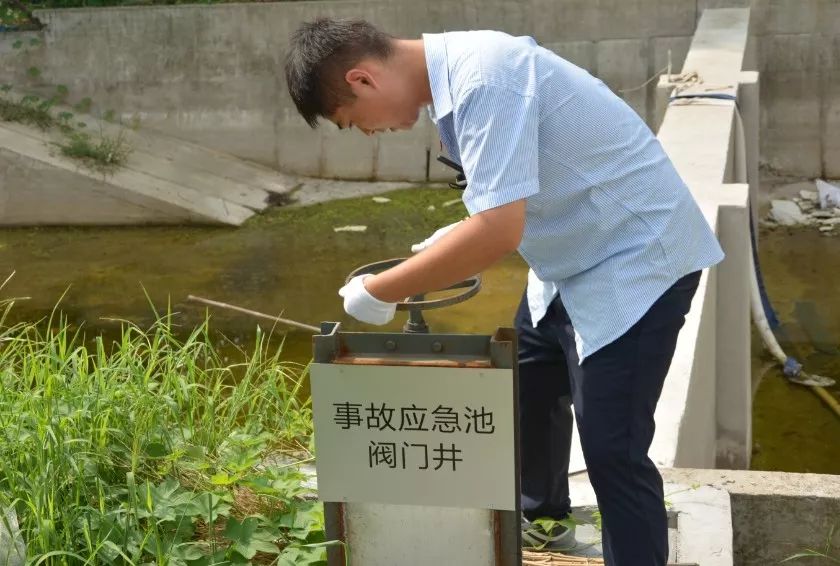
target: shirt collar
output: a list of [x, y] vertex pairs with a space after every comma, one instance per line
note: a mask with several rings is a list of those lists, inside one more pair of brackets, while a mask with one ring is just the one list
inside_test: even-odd
[[447, 55], [445, 34], [423, 34], [425, 55], [433, 102], [429, 107], [429, 115], [434, 123], [451, 112], [453, 108], [449, 80], [449, 68]]

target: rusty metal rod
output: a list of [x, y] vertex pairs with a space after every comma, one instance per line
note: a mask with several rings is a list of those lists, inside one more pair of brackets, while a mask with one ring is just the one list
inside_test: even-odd
[[216, 307], [235, 311], [257, 317], [281, 323], [299, 329], [315, 333], [320, 333], [320, 328], [318, 327], [288, 319], [274, 316], [225, 303], [208, 299], [201, 297], [192, 295], [188, 295], [187, 299], [191, 301], [197, 302]]

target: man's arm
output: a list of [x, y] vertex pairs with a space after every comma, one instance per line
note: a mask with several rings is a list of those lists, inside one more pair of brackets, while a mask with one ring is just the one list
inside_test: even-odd
[[364, 286], [370, 294], [381, 301], [396, 302], [415, 295], [445, 288], [483, 271], [506, 255], [516, 250], [521, 240], [525, 223], [525, 200], [521, 199], [471, 216], [423, 252], [380, 274], [368, 277], [364, 281]]
[[379, 275], [357, 277], [340, 290], [346, 312], [360, 320], [375, 324], [383, 324], [393, 317], [396, 302], [412, 296], [444, 288], [482, 271], [518, 247], [524, 231], [526, 199], [539, 192], [538, 153], [537, 149], [539, 109], [535, 97], [497, 86], [480, 85], [463, 95], [453, 110], [453, 125], [465, 174], [470, 183], [464, 191], [463, 201], [471, 216], [418, 255]]

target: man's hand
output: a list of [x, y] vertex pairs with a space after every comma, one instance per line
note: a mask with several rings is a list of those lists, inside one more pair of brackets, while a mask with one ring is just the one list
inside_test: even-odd
[[371, 295], [365, 287], [364, 281], [371, 274], [363, 274], [353, 278], [339, 290], [338, 294], [344, 298], [344, 310], [359, 321], [377, 325], [383, 325], [389, 322], [395, 317], [396, 303], [383, 302]]
[[422, 242], [411, 246], [411, 250], [413, 253], [417, 253], [429, 247], [464, 221], [462, 220], [439, 229], [433, 233], [430, 237], [426, 239]]
[[525, 222], [526, 200], [522, 199], [478, 213], [457, 224], [436, 243], [422, 252], [409, 258], [388, 270], [370, 277], [365, 284], [366, 289], [373, 295], [383, 301], [398, 301], [404, 298], [444, 288], [484, 270], [509, 253], [515, 251], [521, 242]]

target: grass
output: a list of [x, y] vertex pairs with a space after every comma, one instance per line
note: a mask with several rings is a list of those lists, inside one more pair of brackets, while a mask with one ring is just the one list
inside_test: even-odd
[[823, 548], [819, 550], [813, 549], [807, 549], [801, 552], [791, 556], [781, 561], [781, 563], [795, 561], [803, 559], [822, 559], [819, 563], [832, 564], [840, 564], [840, 552], [834, 547], [833, 542], [836, 525], [832, 525], [827, 533], [825, 543]]
[[283, 363], [280, 349], [271, 350], [269, 336], [259, 331], [253, 352], [243, 352], [244, 362], [225, 366], [213, 350], [207, 322], [182, 339], [177, 339], [169, 316], [164, 315], [148, 330], [124, 322], [120, 339], [109, 348], [100, 336], [88, 340], [59, 315], [41, 323], [6, 324], [11, 305], [6, 303], [0, 315], [0, 506], [16, 510], [29, 564], [67, 565], [96, 564], [222, 565], [231, 564], [325, 565], [322, 507], [307, 498], [297, 466], [278, 464], [277, 455], [286, 454], [301, 459], [310, 457], [312, 424], [310, 403], [299, 398], [306, 368]]
[[[16, 122], [36, 127], [46, 132], [57, 127], [63, 135], [62, 141], [57, 143], [63, 155], [79, 160], [92, 171], [107, 174], [124, 165], [132, 151], [123, 131], [115, 136], [100, 134], [97, 138], [71, 124], [74, 114], [62, 111], [56, 119], [51, 110], [57, 99], [41, 99], [35, 96], [26, 96], [16, 101], [0, 95], [0, 121]], [[77, 127], [85, 127], [84, 123], [77, 123]], [[0, 91], [9, 90], [8, 88], [0, 87]]]
[[31, 12], [21, 0], [0, 0], [0, 27], [5, 26], [9, 26], [15, 29], [40, 29], [41, 26], [33, 25]]
[[19, 101], [12, 101], [0, 96], [0, 120], [21, 123], [33, 126], [43, 130], [48, 130], [56, 125], [56, 121], [53, 117], [50, 111], [50, 106], [43, 103], [35, 97], [25, 97]]
[[69, 157], [82, 160], [93, 170], [103, 173], [108, 173], [125, 164], [131, 150], [122, 132], [116, 137], [102, 135], [97, 139], [93, 139], [89, 134], [79, 131], [73, 131], [68, 135], [67, 140], [59, 145], [63, 154]]

